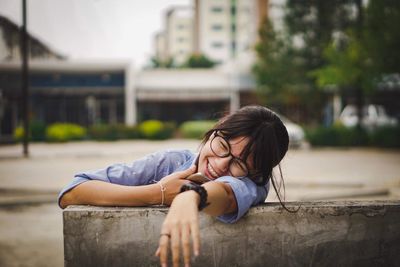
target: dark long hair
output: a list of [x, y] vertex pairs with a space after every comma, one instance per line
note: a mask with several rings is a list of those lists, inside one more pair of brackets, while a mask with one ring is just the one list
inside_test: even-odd
[[[277, 114], [265, 107], [252, 105], [253, 106], [246, 106], [233, 113], [221, 118], [213, 128], [206, 132], [202, 141], [203, 146], [215, 131], [221, 132], [228, 140], [233, 138], [247, 136], [249, 141], [242, 151], [240, 156], [246, 163], [248, 158], [252, 153], [253, 159], [253, 164], [255, 171], [250, 173], [249, 177], [256, 185], [263, 186], [270, 181], [282, 206], [289, 212], [294, 212], [286, 207], [280, 194], [281, 184], [285, 190], [283, 177], [281, 168], [279, 164], [287, 152], [289, 143], [289, 136], [286, 128]], [[278, 166], [280, 173], [280, 183], [277, 182], [273, 174], [273, 168]]]

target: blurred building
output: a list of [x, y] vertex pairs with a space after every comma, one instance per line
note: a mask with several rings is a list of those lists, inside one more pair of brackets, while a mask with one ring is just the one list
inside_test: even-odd
[[[195, 48], [195, 52], [204, 54], [209, 58], [218, 63], [222, 63], [234, 57], [242, 51], [250, 49], [256, 41], [259, 16], [262, 12], [257, 12], [259, 2], [268, 2], [266, 1], [244, 0], [223, 0], [219, 1], [211, 0], [195, 0], [195, 15], [196, 27], [194, 32], [196, 43]], [[261, 7], [266, 9], [266, 6]]]
[[[254, 87], [254, 82], [251, 76], [239, 72], [233, 77], [229, 68], [209, 69], [164, 69], [146, 70], [134, 72], [132, 66], [127, 62], [110, 61], [106, 62], [39, 61], [31, 61], [29, 85], [30, 89], [30, 121], [41, 121], [47, 125], [56, 122], [64, 122], [75, 123], [85, 126], [96, 124], [113, 124], [124, 123], [130, 125], [146, 120], [155, 119], [180, 123], [184, 121], [216, 119], [224, 112], [239, 108], [238, 103], [247, 104], [256, 102], [251, 92]], [[22, 124], [21, 95], [21, 64], [17, 62], [2, 62], [0, 66], [0, 85], [1, 89], [0, 102], [0, 142], [11, 141], [14, 129]]]
[[169, 10], [166, 15], [166, 25], [165, 46], [167, 58], [173, 59], [174, 64], [179, 65], [183, 64], [189, 56], [193, 51], [193, 8], [189, 7], [184, 7], [180, 6], [178, 7], [174, 7]]
[[[21, 84], [22, 76], [21, 72], [22, 65], [20, 40], [22, 29], [12, 21], [0, 15], [0, 141], [7, 140], [11, 138], [13, 131], [21, 121], [22, 113], [22, 93]], [[66, 57], [56, 52], [41, 41], [35, 37], [28, 33], [28, 55], [30, 60], [51, 60], [55, 62], [62, 62]], [[34, 108], [45, 108], [39, 104], [39, 106], [34, 105]], [[46, 109], [50, 114], [55, 109]]]
[[[286, 0], [194, 0], [194, 9], [187, 7], [172, 8], [167, 12], [165, 30], [156, 35], [154, 41], [156, 49], [155, 52], [156, 58], [162, 61], [172, 57], [176, 65], [181, 65], [190, 53], [203, 54], [212, 60], [218, 63], [224, 63], [234, 58], [240, 53], [253, 49], [258, 39], [258, 30], [262, 22], [268, 17], [273, 20], [277, 28], [282, 28], [283, 22], [283, 7]], [[166, 59], [163, 55], [167, 55]]]
[[239, 75], [232, 77], [230, 71], [225, 69], [154, 69], [152, 70], [146, 70], [135, 73], [134, 80], [134, 92], [137, 108], [135, 117], [140, 121], [152, 119], [156, 119], [164, 121], [172, 121], [179, 123], [190, 120], [207, 120], [219, 118], [223, 112], [227, 112], [239, 108], [238, 104], [239, 100], [245, 104], [254, 103], [255, 100], [252, 94], [248, 94], [254, 86], [254, 81], [249, 75]]
[[[29, 100], [30, 106], [29, 115], [31, 121], [39, 121], [49, 124], [57, 122], [66, 122], [75, 123], [86, 126], [98, 123], [124, 123], [126, 118], [125, 114], [133, 114], [124, 108], [132, 109], [136, 101], [131, 101], [127, 106], [124, 101], [133, 98], [127, 88], [131, 83], [129, 78], [134, 76], [129, 73], [129, 64], [122, 62], [98, 62], [94, 63], [84, 62], [56, 61], [31, 61], [29, 64], [30, 68], [29, 83], [30, 93]], [[11, 140], [14, 129], [22, 124], [22, 110], [20, 105], [22, 96], [21, 87], [21, 63], [13, 61], [0, 63], [0, 141], [5, 142]]]
[[[20, 37], [21, 35], [22, 29], [14, 23], [8, 19], [0, 15], [0, 61], [13, 61], [21, 59]], [[61, 60], [66, 58], [62, 55], [56, 52], [51, 49], [41, 41], [34, 37], [28, 33], [28, 54], [30, 59], [42, 59]]]
[[[262, 18], [273, 11], [267, 0], [234, 1], [220, 0], [213, 2], [207, 0], [195, 3], [200, 12], [195, 12], [190, 8], [174, 7], [167, 12], [166, 29], [155, 36], [156, 55], [163, 60], [172, 57], [177, 64], [182, 64], [193, 51], [199, 51], [222, 63], [211, 69], [151, 69], [134, 72], [130, 63], [117, 61], [101, 62], [78, 62], [58, 60], [64, 58], [42, 44], [40, 49], [31, 49], [31, 60], [29, 64], [30, 76], [29, 84], [30, 90], [30, 119], [50, 124], [56, 122], [68, 122], [88, 126], [100, 123], [112, 124], [123, 123], [130, 125], [149, 119], [180, 122], [191, 120], [214, 119], [221, 116], [223, 112], [233, 111], [244, 105], [258, 103], [255, 93], [255, 82], [251, 74], [251, 68], [255, 61], [255, 54], [252, 48], [257, 40], [257, 30]], [[15, 128], [22, 124], [21, 95], [21, 66], [17, 41], [9, 42], [20, 36], [7, 29], [11, 27], [18, 29], [15, 25], [1, 27], [3, 40], [0, 44], [2, 59], [0, 65], [0, 142], [12, 140], [12, 134]], [[193, 35], [193, 31], [196, 27], [205, 29], [203, 34]], [[57, 59], [43, 61], [37, 59]], [[30, 40], [37, 40], [32, 35]], [[214, 45], [219, 42], [224, 45]]]
[[161, 62], [165, 62], [168, 60], [168, 56], [166, 48], [167, 43], [166, 42], [166, 33], [165, 31], [161, 31], [161, 32], [156, 33], [154, 42], [155, 54], [155, 59]]

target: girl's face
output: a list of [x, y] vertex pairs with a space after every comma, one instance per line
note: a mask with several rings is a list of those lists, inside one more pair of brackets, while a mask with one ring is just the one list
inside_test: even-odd
[[227, 176], [242, 177], [247, 175], [253, 168], [251, 154], [248, 158], [246, 163], [240, 159], [241, 153], [248, 143], [248, 137], [241, 137], [233, 138], [228, 140], [223, 138], [218, 132], [211, 134], [209, 140], [204, 145], [200, 152], [198, 164], [198, 172], [200, 172], [209, 178], [213, 180], [219, 177], [227, 175]]

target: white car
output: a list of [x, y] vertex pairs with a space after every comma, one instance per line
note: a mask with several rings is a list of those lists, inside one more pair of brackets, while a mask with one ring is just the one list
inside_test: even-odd
[[[371, 130], [381, 126], [393, 126], [397, 124], [397, 120], [388, 116], [383, 106], [377, 105], [368, 105], [363, 107], [363, 118], [361, 124], [369, 130]], [[359, 120], [357, 112], [357, 109], [355, 105], [347, 105], [343, 110], [341, 114], [339, 119], [343, 124], [344, 126], [349, 127], [353, 127], [357, 125]]]
[[297, 148], [301, 146], [304, 140], [305, 135], [303, 130], [302, 127], [295, 123], [290, 120], [284, 116], [280, 114], [278, 114], [278, 115], [286, 127], [288, 132], [289, 138], [289, 146]]

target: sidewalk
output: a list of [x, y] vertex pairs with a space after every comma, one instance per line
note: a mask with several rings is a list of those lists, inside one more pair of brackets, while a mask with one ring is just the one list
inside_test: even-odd
[[[146, 141], [142, 140], [109, 142], [78, 142], [59, 144], [36, 143], [30, 145], [30, 158], [22, 158], [22, 145], [0, 146], [0, 205], [5, 205], [55, 201], [57, 194], [63, 186], [69, 182], [75, 173], [80, 171], [101, 168], [116, 162], [130, 162], [152, 152], [164, 149], [189, 149], [195, 151], [198, 147], [200, 141], [175, 139], [164, 141]], [[296, 200], [316, 200], [346, 198], [358, 198], [369, 197], [380, 199], [387, 199], [400, 198], [400, 150], [359, 149], [326, 149], [312, 149], [290, 150], [281, 165], [286, 186], [286, 197], [287, 201]], [[267, 201], [276, 201], [274, 193], [270, 193]], [[280, 177], [279, 170], [275, 169], [275, 176]]]

